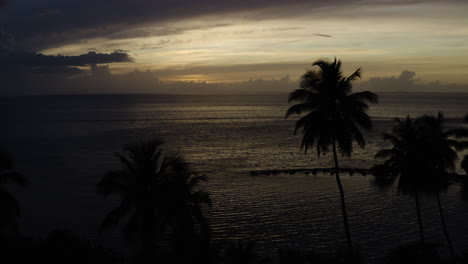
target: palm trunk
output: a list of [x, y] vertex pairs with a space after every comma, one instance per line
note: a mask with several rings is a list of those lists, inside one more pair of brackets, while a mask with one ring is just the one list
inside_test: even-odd
[[[141, 230], [139, 230], [141, 242], [140, 253], [141, 263], [147, 263], [154, 262], [155, 258], [156, 245], [155, 240], [155, 233], [154, 224], [152, 223], [154, 218], [152, 216], [151, 209], [148, 205], [144, 205], [139, 209], [143, 211], [143, 219], [141, 219], [141, 226], [137, 227]], [[144, 208], [144, 210], [141, 209]]]
[[440, 200], [440, 195], [438, 191], [437, 193], [437, 202], [438, 204], [441, 221], [441, 222], [445, 236], [447, 240], [448, 245], [450, 250], [450, 253], [452, 258], [454, 257], [454, 253], [452, 244], [449, 236], [445, 221], [444, 217]]
[[335, 167], [335, 172], [337, 184], [339, 188], [341, 203], [342, 214], [345, 228], [346, 238], [347, 238], [348, 250], [351, 257], [353, 254], [353, 249], [350, 231], [347, 215], [346, 209], [344, 192], [339, 175], [339, 168], [337, 155], [336, 148], [335, 140], [333, 137], [333, 151]]
[[418, 193], [416, 190], [415, 194], [415, 198], [417, 213], [418, 221], [420, 232], [420, 237], [422, 249], [424, 246], [424, 234], [422, 221], [420, 209], [419, 202]]

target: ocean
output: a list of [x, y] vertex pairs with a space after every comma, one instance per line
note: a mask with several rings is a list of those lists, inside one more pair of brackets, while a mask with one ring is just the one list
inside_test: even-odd
[[[166, 142], [166, 148], [181, 153], [196, 171], [207, 176], [209, 181], [202, 187], [212, 195], [213, 207], [206, 210], [213, 232], [213, 239], [218, 242], [239, 240], [255, 242], [259, 253], [266, 256], [274, 254], [280, 248], [324, 251], [346, 245], [337, 186], [333, 175], [282, 174], [266, 176], [251, 176], [250, 172], [255, 170], [333, 167], [331, 154], [318, 157], [312, 152], [306, 154], [300, 149], [301, 135], [293, 135], [296, 117], [285, 119], [284, 115], [288, 107], [286, 94], [119, 95], [72, 95], [9, 97], [0, 97], [0, 115], [3, 125], [0, 131], [0, 144], [11, 152], [16, 160], [16, 168], [26, 176], [31, 185], [24, 189], [8, 186], [19, 200], [21, 208], [21, 232], [26, 235], [44, 236], [53, 228], [65, 228], [95, 241], [118, 250], [124, 248], [125, 242], [118, 230], [98, 235], [97, 230], [106, 213], [118, 203], [118, 197], [104, 199], [96, 194], [96, 184], [107, 171], [119, 168], [119, 162], [113, 153], [120, 152], [126, 144], [158, 136]], [[369, 263], [377, 261], [388, 251], [398, 245], [418, 240], [418, 228], [413, 198], [398, 195], [396, 188], [381, 190], [373, 185], [371, 176], [353, 175], [342, 175], [352, 236], [354, 242]], [[377, 151], [388, 146], [380, 134], [389, 131], [393, 124], [393, 118], [443, 112], [447, 120], [447, 127], [463, 126], [461, 118], [468, 110], [468, 94], [381, 93], [379, 103], [371, 106], [369, 113], [373, 120], [374, 130], [365, 133], [367, 144], [364, 150], [356, 147], [351, 157], [339, 157], [341, 167], [368, 168], [379, 162], [373, 158]], [[461, 186], [453, 185], [441, 196], [449, 232], [457, 252], [468, 251], [468, 203], [461, 198]], [[425, 232], [428, 240], [441, 243], [441, 252], [447, 252], [434, 196], [422, 198], [422, 210]]]

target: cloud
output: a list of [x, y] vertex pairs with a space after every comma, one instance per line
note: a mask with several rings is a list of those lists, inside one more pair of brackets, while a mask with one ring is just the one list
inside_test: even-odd
[[11, 74], [15, 75], [38, 74], [45, 74], [64, 75], [77, 74], [83, 72], [76, 66], [85, 66], [95, 64], [113, 63], [122, 62], [131, 62], [132, 58], [126, 53], [122, 51], [116, 51], [112, 53], [97, 53], [93, 51], [86, 54], [76, 56], [50, 55], [44, 55], [40, 53], [28, 52], [12, 52], [0, 51], [0, 75]]
[[198, 30], [204, 30], [221, 27], [228, 26], [231, 24], [223, 23], [216, 23], [218, 24], [202, 25], [195, 25], [175, 26], [165, 25], [157, 27], [152, 27], [132, 28], [112, 33], [105, 34], [106, 38], [111, 39], [133, 38], [142, 37], [166, 36], [182, 34], [187, 31]]
[[22, 52], [0, 52], [1, 64], [33, 66], [83, 66], [92, 64], [122, 62], [131, 62], [132, 58], [127, 53], [120, 51], [116, 51], [112, 53], [98, 53], [91, 51], [86, 54], [75, 56], [51, 55], [45, 55], [40, 53]]
[[186, 40], [176, 39], [163, 39], [155, 43], [145, 43], [141, 45], [140, 49], [157, 49], [162, 48], [166, 46], [170, 46], [174, 45], [185, 44], [189, 43], [192, 41], [190, 39]]
[[[140, 71], [136, 70], [123, 74], [113, 74], [108, 66], [97, 66], [91, 64], [90, 69], [86, 70], [70, 67], [54, 67], [42, 68], [43, 72], [48, 69], [50, 74], [33, 74], [29, 73], [21, 75], [6, 75], [1, 78], [0, 89], [0, 95], [23, 95], [46, 94], [100, 94], [104, 93], [115, 94], [144, 93], [245, 93], [280, 92], [287, 93], [298, 87], [298, 78], [290, 78], [288, 74], [277, 74], [275, 78], [267, 79], [251, 76], [251, 80], [232, 82], [176, 81], [162, 81], [165, 73], [167, 78], [170, 74], [178, 75], [182, 74], [193, 75], [206, 73], [213, 69], [200, 67], [193, 69], [165, 71]], [[415, 71], [402, 71], [399, 76], [373, 78], [356, 84], [356, 91], [369, 90], [379, 93], [380, 92], [468, 92], [468, 85], [442, 84], [438, 82], [424, 83], [416, 77]], [[233, 66], [222, 70], [225, 75], [237, 71]], [[51, 73], [56, 69], [64, 71], [80, 70], [76, 73]], [[263, 65], [262, 67], [273, 69], [279, 69], [282, 65]], [[257, 65], [252, 65], [250, 69], [256, 69]]]
[[312, 35], [323, 37], [332, 38], [332, 36], [331, 35], [321, 34], [314, 34]]
[[[424, 1], [420, 0], [407, 1], [399, 0], [378, 1], [356, 0], [239, 0], [235, 1], [201, 0], [197, 1], [189, 0], [114, 0], [110, 5], [108, 1], [82, 0], [24, 0], [20, 1], [10, 1], [4, 15], [0, 15], [0, 30], [10, 34], [15, 42], [8, 41], [8, 49], [39, 51], [83, 40], [97, 38], [130, 38], [150, 36], [162, 36], [178, 34], [188, 30], [196, 30], [188, 26], [173, 26], [178, 22], [202, 17], [207, 18], [208, 23], [198, 29], [206, 29], [213, 26], [217, 27], [220, 21], [224, 21], [228, 15], [241, 20], [249, 20], [256, 21], [268, 19], [295, 18], [302, 16], [329, 16], [339, 9], [341, 18], [344, 14], [342, 10], [353, 9], [352, 16], [364, 8], [372, 7], [401, 6], [421, 4], [441, 3], [435, 0]], [[466, 4], [466, 0], [446, 0], [443, 5], [454, 4]], [[382, 12], [378, 12], [373, 15], [382, 16]], [[6, 1], [0, 0], [0, 4], [5, 5]], [[189, 21], [186, 25], [193, 25]], [[0, 47], [7, 45], [0, 43]], [[325, 37], [325, 34], [317, 34]]]
[[393, 76], [391, 77], [378, 77], [370, 78], [367, 82], [363, 82], [361, 85], [362, 87], [366, 87], [375, 91], [395, 91], [397, 92], [413, 90], [415, 87], [415, 85], [418, 80], [414, 78], [416, 74], [414, 71], [403, 70], [398, 77]]
[[81, 40], [100, 37], [109, 38], [121, 38], [142, 37], [150, 35], [163, 35], [177, 34], [187, 30], [194, 30], [194, 28], [187, 27], [175, 27], [171, 26], [175, 22], [202, 16], [211, 16], [213, 21], [199, 29], [219, 26], [218, 22], [221, 15], [244, 13], [241, 18], [255, 20], [285, 17], [296, 17], [299, 12], [310, 14], [313, 10], [319, 11], [323, 7], [336, 6], [342, 8], [347, 5], [357, 5], [363, 0], [331, 0], [327, 1], [315, 0], [242, 0], [234, 1], [202, 0], [198, 1], [188, 0], [162, 0], [158, 1], [148, 0], [114, 0], [110, 5], [108, 1], [82, 0], [51, 0], [45, 1], [35, 0], [11, 1], [6, 16], [0, 16], [0, 29], [14, 36], [15, 44], [8, 47], [12, 49], [36, 51]]
[[377, 77], [371, 78], [367, 81], [362, 82], [357, 85], [357, 89], [362, 90], [370, 90], [376, 92], [446, 92], [459, 93], [468, 92], [468, 85], [443, 84], [438, 81], [426, 83], [422, 82], [420, 79], [416, 78], [416, 72], [407, 70], [403, 70], [398, 77], [393, 76], [389, 77]]

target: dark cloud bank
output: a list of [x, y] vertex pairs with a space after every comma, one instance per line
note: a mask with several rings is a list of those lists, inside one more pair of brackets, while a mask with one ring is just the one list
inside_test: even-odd
[[132, 58], [127, 53], [120, 51], [116, 51], [112, 53], [103, 53], [89, 52], [86, 54], [75, 56], [51, 55], [44, 55], [40, 53], [30, 52], [14, 52], [0, 51], [0, 77], [7, 79], [13, 76], [21, 76], [21, 78], [30, 78], [35, 74], [72, 75], [84, 72], [76, 66], [88, 66], [94, 64], [126, 62], [131, 62]]
[[[172, 22], [199, 16], [245, 12], [256, 13], [256, 19], [266, 18], [281, 15], [271, 10], [286, 10], [281, 7], [308, 6], [318, 8], [326, 6], [348, 4], [358, 0], [332, 0], [328, 1], [308, 0], [245, 0], [232, 1], [204, 0], [197, 1], [189, 0], [114, 0], [111, 4], [107, 1], [83, 0], [51, 0], [47, 1], [33, 0], [25, 0], [21, 1], [13, 1], [0, 12], [0, 29], [3, 33], [3, 40], [0, 44], [2, 48], [36, 51], [66, 43], [97, 37], [115, 38], [142, 37], [153, 35], [170, 35], [193, 29], [193, 25], [187, 28], [174, 27], [170, 26]], [[154, 30], [142, 29], [136, 29], [136, 27], [149, 24], [158, 25]]]
[[[198, 27], [193, 25], [186, 28], [169, 26], [175, 21], [202, 16], [217, 16], [225, 14], [240, 14], [243, 19], [257, 20], [284, 17], [293, 17], [303, 14], [311, 15], [315, 12], [328, 12], [320, 8], [338, 7], [342, 8], [375, 5], [403, 5], [427, 2], [431, 1], [413, 1], [393, 0], [374, 2], [359, 0], [241, 0], [234, 1], [202, 0], [197, 1], [189, 0], [120, 0], [106, 1], [84, 0], [18, 0], [10, 2], [0, 10], [0, 48], [33, 51], [38, 51], [59, 45], [97, 37], [112, 38], [123, 38], [154, 35], [168, 35], [180, 33]], [[464, 3], [465, 0], [448, 0], [443, 3]], [[152, 30], [137, 28], [137, 27], [152, 24]], [[0, 0], [0, 5], [6, 5], [6, 0]], [[217, 23], [212, 23], [207, 26], [213, 25]]]

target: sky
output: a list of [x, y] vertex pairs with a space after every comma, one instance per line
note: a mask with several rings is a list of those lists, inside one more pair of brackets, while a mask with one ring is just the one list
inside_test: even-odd
[[75, 93], [190, 92], [269, 92], [288, 91], [296, 85], [301, 75], [318, 59], [342, 59], [345, 74], [351, 74], [357, 67], [362, 69], [362, 78], [357, 87], [378, 91], [411, 92], [468, 92], [468, 0], [427, 1], [413, 0], [245, 0], [229, 1], [207, 0], [113, 0], [0, 0], [0, 77], [3, 83], [0, 95], [21, 94]]

